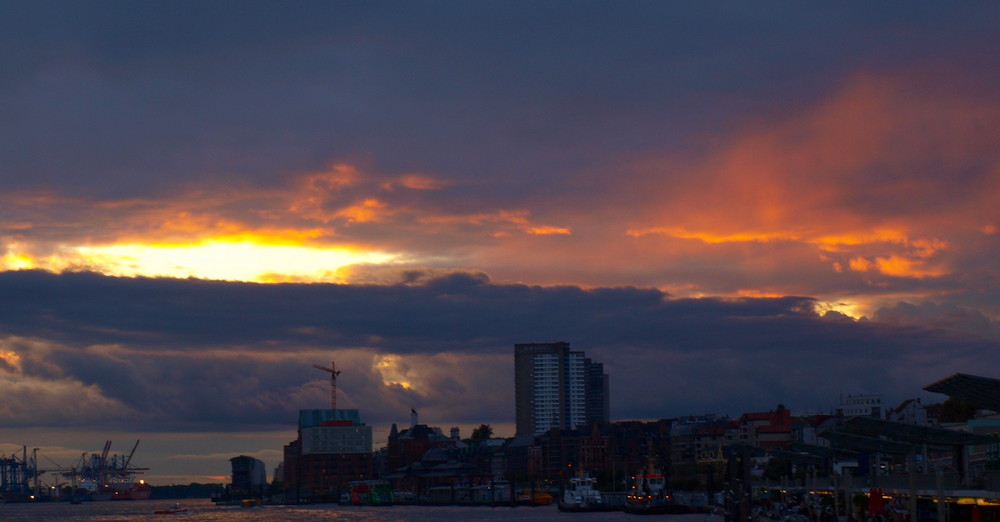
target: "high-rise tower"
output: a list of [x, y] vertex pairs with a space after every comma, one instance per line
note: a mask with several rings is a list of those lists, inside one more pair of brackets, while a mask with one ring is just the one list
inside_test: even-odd
[[516, 430], [518, 435], [530, 435], [542, 433], [552, 428], [564, 428], [571, 429], [595, 422], [605, 422], [609, 421], [608, 394], [608, 377], [603, 372], [603, 365], [585, 357], [583, 352], [571, 351], [569, 342], [529, 343], [515, 345], [515, 400]]

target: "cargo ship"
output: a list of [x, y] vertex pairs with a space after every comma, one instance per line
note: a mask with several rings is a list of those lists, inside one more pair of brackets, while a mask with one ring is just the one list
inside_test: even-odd
[[147, 500], [151, 497], [152, 491], [152, 487], [144, 482], [144, 480], [140, 480], [134, 483], [127, 489], [116, 490], [114, 495], [111, 498], [111, 500]]
[[71, 470], [76, 484], [74, 495], [86, 500], [98, 501], [117, 500], [145, 500], [150, 498], [153, 488], [141, 480], [135, 481], [135, 476], [149, 469], [132, 466], [131, 462], [139, 442], [138, 439], [128, 455], [109, 455], [112, 442], [108, 440], [101, 454], [83, 454]]
[[[152, 487], [141, 480], [136, 480], [135, 476], [149, 469], [131, 465], [139, 440], [128, 455], [110, 455], [111, 441], [107, 441], [102, 454], [85, 453], [68, 468], [56, 464], [57, 468], [41, 469], [38, 465], [38, 447], [29, 454], [26, 446], [22, 446], [20, 455], [0, 456], [0, 473], [3, 479], [0, 489], [0, 503], [19, 502], [37, 502], [65, 500], [75, 503], [86, 500], [145, 500], [151, 497]], [[46, 473], [54, 473], [68, 480], [51, 487], [42, 487], [42, 476]]]

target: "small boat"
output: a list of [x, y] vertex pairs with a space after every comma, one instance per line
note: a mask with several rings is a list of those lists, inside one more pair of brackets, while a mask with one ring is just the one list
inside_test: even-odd
[[365, 480], [353, 481], [349, 483], [349, 495], [351, 505], [390, 505], [394, 504], [394, 494], [388, 482], [384, 480], [370, 480]]
[[547, 506], [551, 504], [553, 499], [550, 493], [544, 490], [538, 489], [534, 489], [532, 490], [527, 490], [520, 493], [517, 498], [517, 502], [519, 505], [540, 506]]
[[587, 476], [571, 478], [558, 505], [559, 510], [565, 512], [591, 512], [614, 511], [619, 509], [610, 506], [605, 502], [601, 493], [596, 487], [596, 479]]
[[189, 508], [183, 507], [175, 503], [171, 508], [155, 510], [153, 514], [161, 515], [184, 514], [191, 513], [193, 512]]

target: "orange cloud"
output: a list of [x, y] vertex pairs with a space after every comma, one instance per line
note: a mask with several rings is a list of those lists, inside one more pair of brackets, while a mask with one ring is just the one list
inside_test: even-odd
[[355, 166], [344, 164], [334, 164], [328, 171], [308, 174], [299, 179], [296, 184], [296, 189], [289, 195], [291, 200], [287, 207], [290, 212], [314, 220], [326, 223], [337, 217], [337, 213], [328, 211], [327, 206], [333, 201], [346, 189], [360, 183], [362, 178], [361, 174]]
[[786, 231], [768, 232], [743, 232], [731, 234], [720, 234], [704, 231], [689, 231], [682, 227], [654, 227], [643, 229], [628, 229], [625, 234], [634, 237], [640, 237], [648, 235], [664, 235], [682, 239], [696, 239], [708, 244], [740, 242], [796, 241], [800, 239], [797, 235]]
[[861, 272], [865, 272], [873, 269], [876, 265], [874, 262], [862, 257], [850, 259], [849, 266], [851, 270]]
[[[998, 229], [983, 216], [997, 216], [1000, 205], [1000, 161], [995, 144], [1000, 134], [1000, 102], [978, 95], [964, 95], [950, 83], [947, 90], [900, 72], [895, 76], [857, 75], [832, 96], [811, 108], [777, 121], [753, 124], [727, 140], [713, 135], [712, 140], [723, 145], [700, 160], [660, 157], [637, 167], [648, 176], [648, 183], [636, 185], [629, 197], [640, 202], [634, 205], [636, 218], [624, 227], [627, 236], [650, 243], [661, 237], [698, 241], [706, 246], [698, 257], [711, 260], [727, 244], [741, 249], [725, 251], [746, 256], [745, 260], [729, 258], [726, 265], [735, 270], [767, 249], [785, 248], [777, 244], [796, 244], [811, 248], [829, 265], [831, 274], [857, 272], [918, 279], [948, 276], [965, 245], [957, 237], [974, 229], [990, 235]], [[677, 242], [663, 242], [663, 255], [671, 256]]]
[[312, 192], [331, 192], [355, 185], [361, 181], [361, 173], [355, 166], [342, 163], [332, 165], [328, 171], [309, 174], [301, 178], [299, 184], [306, 190]]
[[378, 200], [373, 198], [368, 198], [359, 203], [340, 210], [334, 214], [337, 217], [344, 218], [351, 223], [360, 223], [375, 222], [383, 220], [386, 214], [386, 205]]
[[[529, 211], [520, 209], [518, 210], [502, 210], [491, 213], [458, 214], [429, 215], [418, 218], [418, 222], [424, 224], [465, 224], [481, 226], [487, 224], [512, 225], [517, 230], [530, 235], [572, 235], [571, 228], [547, 225], [536, 225], [531, 222]], [[497, 237], [503, 237], [509, 235], [509, 230], [493, 230], [492, 236]]]
[[418, 223], [427, 224], [463, 224], [480, 225], [493, 222], [505, 222], [522, 223], [526, 222], [526, 211], [501, 211], [494, 213], [454, 214], [430, 214], [417, 218]]
[[392, 182], [383, 183], [381, 187], [385, 190], [393, 190], [397, 185], [412, 190], [439, 190], [448, 187], [451, 183], [431, 175], [415, 173], [411, 173], [402, 176]]
[[564, 227], [546, 226], [534, 226], [526, 229], [527, 233], [535, 235], [570, 235], [572, 234], [570, 229]]
[[741, 297], [756, 298], [778, 298], [783, 297], [787, 294], [780, 292], [776, 292], [757, 289], [738, 289], [735, 294]]
[[[303, 174], [284, 187], [225, 186], [216, 188], [189, 186], [158, 199], [131, 199], [96, 201], [60, 197], [49, 194], [2, 194], [0, 200], [12, 201], [10, 214], [30, 213], [37, 216], [20, 242], [6, 241], [0, 250], [0, 270], [39, 268], [56, 271], [84, 269], [119, 275], [144, 275], [189, 276], [269, 282], [322, 280], [339, 282], [351, 272], [346, 268], [355, 263], [416, 263], [420, 255], [406, 251], [410, 243], [429, 252], [438, 264], [445, 258], [415, 240], [422, 234], [435, 237], [437, 243], [460, 244], [465, 236], [502, 239], [517, 233], [530, 236], [571, 235], [571, 228], [534, 222], [528, 209], [503, 209], [467, 214], [443, 212], [421, 200], [419, 192], [445, 188], [448, 184], [428, 174], [407, 174], [386, 185], [348, 164], [336, 164], [327, 171]], [[296, 258], [325, 260], [328, 270], [276, 265], [268, 261], [274, 253], [294, 250]], [[55, 227], [44, 218], [65, 220], [70, 226]], [[34, 230], [59, 230], [59, 237], [37, 234]], [[223, 258], [241, 266], [225, 271]], [[368, 224], [362, 231], [353, 232], [352, 225]], [[0, 230], [15, 231], [10, 225]], [[391, 190], [400, 186], [411, 190]]]
[[[847, 247], [862, 245], [882, 243], [889, 244], [909, 244], [909, 239], [907, 234], [904, 230], [887, 228], [878, 228], [870, 230], [846, 231], [836, 234], [829, 234], [814, 238], [808, 241], [827, 251], [839, 251]], [[923, 245], [927, 241], [917, 241]]]
[[907, 277], [921, 279], [932, 277], [938, 277], [949, 274], [949, 270], [943, 267], [930, 265], [926, 263], [896, 255], [884, 257], [878, 257], [872, 260], [860, 257], [849, 260], [852, 271], [865, 272], [875, 270], [884, 275], [896, 277]]

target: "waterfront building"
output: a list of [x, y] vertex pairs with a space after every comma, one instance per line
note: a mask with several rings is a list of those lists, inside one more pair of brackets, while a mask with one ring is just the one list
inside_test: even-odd
[[561, 482], [568, 479], [567, 473], [572, 473], [574, 467], [578, 465], [579, 459], [581, 434], [579, 430], [573, 429], [562, 429], [554, 428], [535, 438], [535, 444], [541, 448], [541, 477], [554, 481]]
[[726, 438], [726, 427], [709, 427], [696, 430], [694, 439], [695, 454], [696, 462], [701, 465], [714, 463], [724, 461], [723, 447], [725, 446]]
[[[667, 453], [671, 466], [691, 465], [705, 458], [705, 454], [714, 454], [718, 449], [711, 446], [720, 444], [714, 439], [725, 438], [728, 433], [726, 429], [729, 425], [729, 420], [725, 418], [719, 418], [714, 415], [703, 415], [699, 416], [686, 416], [675, 419], [671, 422], [669, 432], [669, 453]], [[721, 434], [711, 430], [723, 429]]]
[[886, 413], [886, 420], [922, 426], [927, 426], [932, 424], [929, 419], [927, 410], [923, 405], [919, 397], [914, 399], [907, 399], [895, 408], [890, 408]]
[[249, 456], [241, 455], [230, 459], [232, 473], [230, 491], [232, 495], [258, 497], [262, 497], [267, 486], [267, 480], [265, 464], [263, 461]]
[[[387, 472], [382, 475], [398, 491], [404, 491], [414, 495], [429, 495], [432, 502], [453, 501], [475, 501], [475, 495], [468, 496], [468, 488], [476, 489], [492, 483], [504, 475], [504, 460], [499, 454], [506, 441], [502, 439], [484, 438], [462, 441], [459, 436], [458, 428], [452, 428], [449, 435], [445, 435], [441, 428], [419, 424], [416, 410], [412, 410], [410, 427], [400, 430], [394, 422], [391, 427], [386, 450]], [[452, 493], [461, 495], [451, 498]]]
[[740, 441], [751, 446], [764, 447], [788, 447], [792, 441], [792, 421], [790, 411], [780, 404], [775, 410], [767, 412], [755, 412], [745, 413], [737, 419], [737, 423], [740, 436]]
[[838, 414], [845, 417], [858, 416], [874, 417], [879, 419], [883, 418], [883, 412], [882, 399], [881, 395], [869, 394], [863, 394], [861, 395], [849, 395], [841, 398], [841, 403], [836, 410]]
[[[653, 421], [619, 421], [603, 427], [609, 435], [608, 465], [613, 477], [621, 479], [631, 476], [647, 468], [651, 460], [655, 467], [668, 474], [672, 472], [672, 439], [673, 427], [678, 419], [661, 419]], [[624, 484], [616, 482], [619, 488]]]
[[836, 428], [839, 424], [841, 418], [828, 414], [814, 414], [803, 417], [804, 424], [794, 424], [795, 432], [793, 438], [794, 442], [814, 446], [820, 446], [829, 447], [830, 443], [827, 439], [820, 437], [819, 434], [826, 430]]
[[299, 499], [320, 500], [338, 500], [340, 494], [347, 486], [349, 482], [371, 478], [374, 473], [372, 445], [372, 428], [362, 423], [357, 409], [314, 409], [299, 411], [298, 438], [284, 447], [285, 486]]
[[609, 380], [603, 369], [603, 365], [585, 357], [584, 352], [572, 351], [566, 342], [528, 343], [515, 345], [515, 404], [516, 430], [518, 435], [535, 435], [544, 433], [552, 428], [573, 429], [597, 422], [608, 422], [610, 417], [609, 404]]
[[542, 462], [541, 453], [541, 448], [535, 444], [535, 438], [531, 435], [521, 435], [506, 439], [502, 447], [496, 452], [496, 468], [503, 471], [507, 478], [512, 481], [521, 482], [537, 478], [540, 474]]
[[449, 448], [464, 444], [459, 440], [450, 436], [445, 436], [440, 427], [432, 427], [418, 422], [417, 412], [411, 410], [411, 426], [400, 431], [394, 422], [391, 427], [387, 443], [387, 466], [390, 471], [416, 463], [421, 461], [429, 450], [437, 448]]
[[742, 414], [737, 420], [737, 426], [740, 442], [753, 446], [757, 446], [757, 431], [759, 427], [770, 425], [770, 412], [748, 412]]

